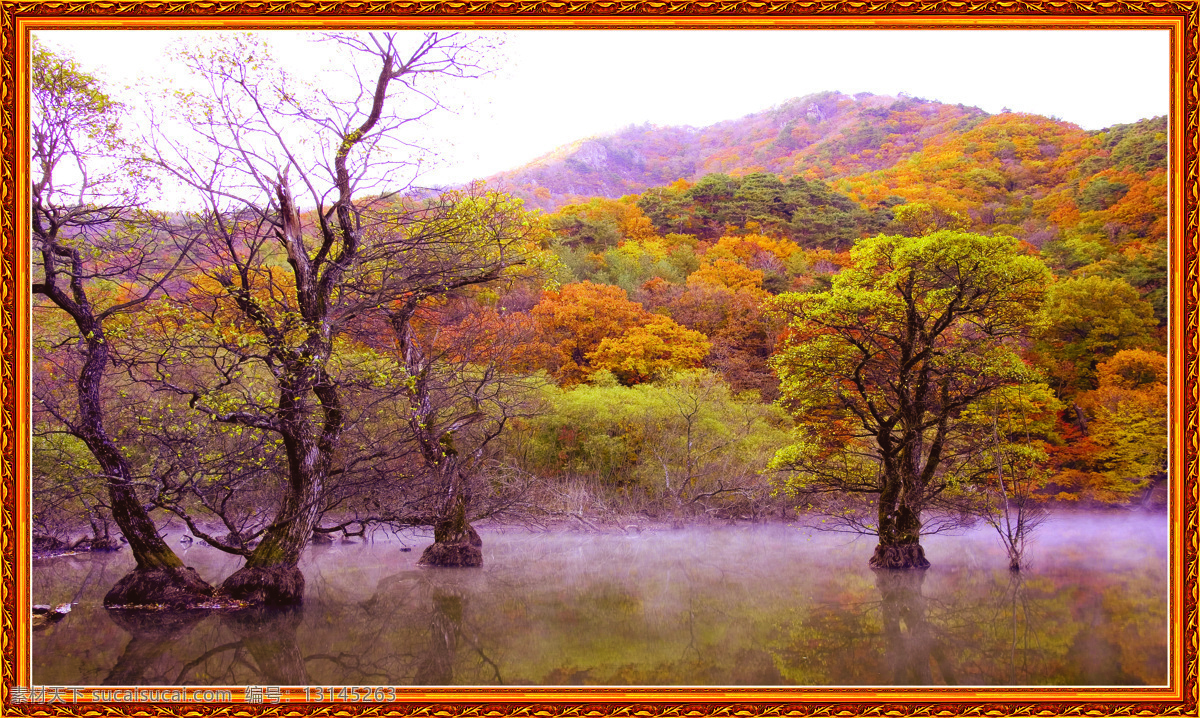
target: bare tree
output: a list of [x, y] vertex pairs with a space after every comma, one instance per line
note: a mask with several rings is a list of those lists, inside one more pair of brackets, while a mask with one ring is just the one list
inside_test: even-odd
[[36, 47], [33, 54], [33, 88], [31, 224], [35, 258], [33, 293], [46, 299], [48, 304], [35, 303], [36, 312], [52, 307], [68, 316], [74, 331], [53, 349], [78, 356], [62, 358], [58, 365], [71, 369], [75, 390], [64, 396], [62, 381], [47, 373], [35, 378], [34, 396], [37, 411], [87, 447], [106, 483], [109, 511], [128, 542], [138, 566], [105, 597], [106, 605], [191, 605], [209, 600], [214, 590], [180, 560], [163, 540], [138, 495], [135, 471], [129, 456], [113, 439], [108, 426], [104, 390], [107, 370], [116, 359], [105, 325], [160, 295], [187, 252], [173, 235], [154, 229], [137, 207], [141, 178], [121, 154], [119, 127], [121, 109], [104, 92], [96, 78], [81, 71], [73, 62]]
[[731, 509], [736, 506], [740, 516], [743, 509], [753, 515], [769, 490], [760, 473], [771, 455], [784, 441], [783, 431], [772, 428], [772, 422], [783, 424], [786, 419], [757, 403], [739, 401], [724, 381], [707, 371], [679, 372], [663, 384], [663, 400], [648, 406], [642, 421], [648, 451], [661, 468], [663, 492], [677, 511]]
[[[274, 435], [281, 443], [286, 481], [276, 513], [242, 567], [222, 585], [232, 597], [257, 603], [286, 604], [301, 601], [304, 581], [296, 565], [321, 515], [330, 481], [357, 457], [345, 440], [351, 408], [346, 404], [346, 389], [364, 376], [347, 377], [343, 339], [354, 326], [381, 312], [402, 312], [428, 299], [500, 278], [507, 267], [522, 261], [519, 210], [471, 190], [420, 200], [401, 197], [415, 166], [402, 130], [440, 105], [430, 83], [438, 79], [475, 77], [483, 71], [480, 43], [460, 34], [423, 33], [412, 50], [401, 51], [399, 32], [329, 37], [347, 51], [352, 77], [345, 85], [314, 86], [297, 81], [273, 63], [266, 47], [253, 36], [237, 35], [224, 44], [193, 51], [185, 57], [204, 90], [180, 93], [179, 120], [187, 121], [190, 137], [161, 123], [148, 141], [150, 158], [203, 207], [189, 216], [189, 227], [200, 246], [192, 297], [174, 308], [183, 318], [172, 327], [176, 361], [199, 360], [205, 367], [177, 377], [164, 365], [149, 379], [188, 398], [191, 408], [210, 420]], [[403, 387], [420, 379], [368, 347], [357, 348], [380, 377]]]
[[[496, 326], [467, 317], [457, 322], [430, 317], [430, 308], [421, 311], [429, 296], [413, 295], [402, 305], [388, 313], [399, 356], [411, 380], [403, 384], [407, 425], [421, 461], [416, 473], [430, 486], [430, 505], [435, 543], [426, 549], [419, 562], [434, 566], [477, 566], [482, 564], [481, 539], [471, 525], [472, 509], [485, 508], [478, 516], [503, 509], [504, 499], [487, 507], [472, 507], [479, 479], [489, 474], [487, 463], [489, 446], [503, 433], [510, 419], [528, 410], [529, 393], [539, 380], [515, 375], [504, 368], [514, 363], [511, 354], [518, 346]], [[457, 331], [441, 332], [441, 326], [450, 326]], [[514, 227], [506, 231], [519, 234]]]
[[1045, 442], [1054, 418], [1063, 406], [1044, 384], [1033, 384], [1007, 388], [994, 394], [974, 409], [972, 417], [980, 429], [981, 438], [978, 443], [977, 473], [973, 483], [978, 501], [977, 512], [996, 532], [1005, 548], [1011, 571], [1018, 572], [1025, 566], [1031, 538], [1048, 513], [1044, 502], [1037, 492], [1044, 486], [1047, 478]]

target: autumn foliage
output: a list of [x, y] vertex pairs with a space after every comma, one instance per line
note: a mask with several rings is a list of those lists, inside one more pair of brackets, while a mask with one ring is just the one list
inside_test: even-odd
[[609, 370], [627, 385], [641, 383], [670, 370], [700, 367], [711, 346], [702, 334], [682, 327], [668, 317], [652, 314], [639, 304], [629, 300], [620, 288], [584, 282], [564, 286], [559, 291], [548, 291], [530, 313], [539, 330], [537, 339], [528, 348], [527, 369], [542, 368], [547, 370], [563, 385], [579, 384], [596, 371]]

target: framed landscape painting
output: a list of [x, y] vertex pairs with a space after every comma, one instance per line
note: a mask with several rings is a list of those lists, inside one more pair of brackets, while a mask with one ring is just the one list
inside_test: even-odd
[[1100, 714], [1191, 715], [1197, 710], [1196, 248], [1196, 17], [1188, 4], [436, 3], [78, 3], [2, 4], [2, 427], [0, 431], [0, 674], [5, 715], [288, 713]]

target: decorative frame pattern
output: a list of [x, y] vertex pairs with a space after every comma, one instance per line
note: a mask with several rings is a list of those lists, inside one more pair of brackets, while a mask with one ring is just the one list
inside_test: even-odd
[[[195, 715], [216, 712], [228, 715], [567, 716], [983, 716], [1148, 716], [1197, 715], [1200, 710], [1200, 624], [1200, 413], [1200, 115], [1200, 3], [1195, 0], [566, 0], [55, 0], [0, 0], [0, 712], [8, 716]], [[386, 25], [504, 29], [539, 27], [616, 28], [748, 28], [1113, 27], [1170, 29], [1171, 37], [1171, 295], [1173, 304], [1169, 328], [1172, 362], [1170, 442], [1171, 450], [1171, 654], [1168, 689], [857, 689], [593, 688], [397, 689], [398, 703], [303, 703], [303, 689], [285, 689], [282, 704], [94, 703], [88, 688], [75, 703], [14, 703], [12, 688], [30, 683], [29, 577], [28, 512], [28, 288], [26, 60], [30, 30], [73, 27], [172, 28], [309, 28], [323, 25], [362, 28]]]

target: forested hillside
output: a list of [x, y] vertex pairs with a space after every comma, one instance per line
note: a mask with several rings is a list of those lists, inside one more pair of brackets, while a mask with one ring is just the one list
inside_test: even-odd
[[[702, 130], [631, 128], [613, 137], [588, 140], [503, 177], [534, 205], [555, 207], [545, 218], [560, 268], [548, 289], [521, 288], [487, 299], [477, 311], [525, 340], [516, 369], [548, 371], [567, 391], [613, 392], [615, 398], [591, 401], [619, 405], [620, 387], [671, 381], [672, 372], [705, 368], [736, 394], [748, 391], [765, 402], [780, 398], [780, 352], [795, 335], [781, 300], [790, 293], [813, 294], [831, 291], [838, 275], [856, 265], [855, 246], [870, 236], [1012, 236], [1016, 252], [1039, 259], [1053, 274], [1037, 318], [1016, 341], [1031, 382], [1041, 428], [1027, 437], [1042, 448], [1037, 494], [1062, 500], [1123, 501], [1145, 488], [1165, 460], [1165, 359], [1167, 230], [1166, 117], [1090, 132], [1058, 120], [1010, 112], [998, 115], [921, 100], [826, 93]], [[583, 431], [581, 422], [555, 442], [561, 456], [575, 456], [597, 431], [637, 444], [616, 417], [612, 426]]]
[[[704, 128], [631, 127], [615, 135], [581, 140], [517, 170], [493, 177], [489, 181], [523, 199], [527, 206], [552, 211], [596, 197], [611, 198], [639, 194], [638, 203], [660, 232], [680, 231], [710, 237], [727, 225], [743, 227], [747, 221], [766, 222], [768, 235], [785, 231], [793, 240], [808, 232], [810, 246], [817, 246], [822, 225], [837, 227], [845, 240], [882, 227], [865, 219], [869, 215], [891, 217], [896, 206], [906, 204], [897, 228], [906, 231], [948, 227], [1011, 234], [1042, 251], [1063, 270], [1120, 274], [1152, 301], [1160, 321], [1165, 317], [1166, 117], [1160, 117], [1089, 133], [1063, 120], [1013, 113], [992, 116], [979, 110], [914, 98], [826, 92], [790, 101], [776, 108]], [[788, 193], [837, 191], [839, 198], [826, 202], [810, 198], [799, 216], [787, 198], [747, 176], [763, 173], [818, 184], [792, 185]], [[721, 174], [747, 181], [735, 188]]]

